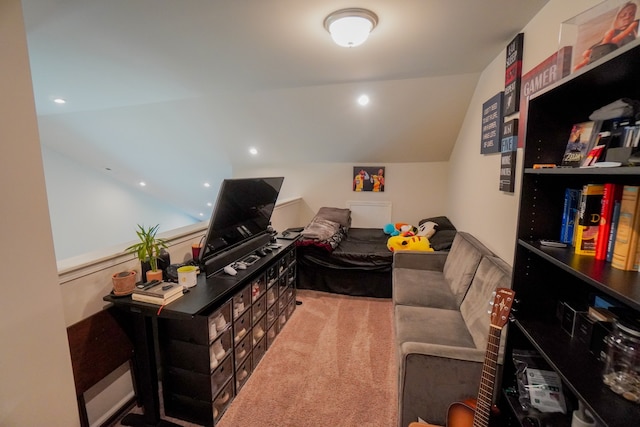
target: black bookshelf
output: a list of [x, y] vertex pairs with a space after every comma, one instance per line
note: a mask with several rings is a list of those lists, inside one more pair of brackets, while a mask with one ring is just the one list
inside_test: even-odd
[[556, 419], [552, 425], [571, 425], [571, 412], [581, 400], [593, 414], [600, 425], [610, 427], [635, 425], [640, 419], [640, 405], [629, 401], [611, 391], [602, 381], [603, 361], [588, 346], [562, 328], [556, 311], [560, 302], [569, 302], [585, 309], [598, 297], [630, 310], [640, 312], [640, 273], [613, 269], [609, 263], [587, 256], [576, 255], [572, 248], [550, 248], [539, 245], [540, 239], [558, 239], [560, 235], [565, 188], [581, 188], [584, 184], [613, 182], [618, 184], [640, 185], [640, 167], [533, 169], [535, 163], [560, 163], [572, 124], [586, 121], [594, 110], [622, 98], [640, 99], [640, 46], [638, 42], [617, 50], [608, 61], [603, 60], [567, 77], [530, 100], [524, 154], [513, 275], [513, 287], [519, 302], [507, 338], [500, 407], [507, 415], [509, 425], [522, 426], [525, 414], [514, 400], [515, 369], [510, 353], [515, 349], [535, 350], [561, 378], [568, 404], [567, 413]]

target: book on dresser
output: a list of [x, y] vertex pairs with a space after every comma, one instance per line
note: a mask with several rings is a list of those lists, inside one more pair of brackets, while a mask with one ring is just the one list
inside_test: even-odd
[[560, 241], [567, 244], [573, 244], [574, 228], [579, 206], [581, 191], [581, 189], [567, 188], [566, 187], [565, 192], [562, 219]]
[[621, 199], [623, 185], [612, 183], [605, 183], [604, 185], [601, 206], [600, 219], [598, 233], [598, 237], [596, 244], [595, 259], [600, 260], [606, 260], [608, 244], [609, 244], [609, 236], [613, 217], [613, 213], [615, 202]]
[[161, 305], [165, 305], [170, 303], [183, 296], [184, 287], [181, 285], [165, 282], [161, 282], [147, 289], [136, 288], [132, 294], [132, 300], [137, 301]]
[[640, 220], [638, 209], [640, 186], [624, 185], [620, 207], [620, 213], [617, 228], [616, 235], [611, 264], [615, 268], [623, 270], [632, 270], [636, 261], [636, 253]]
[[604, 190], [604, 185], [600, 184], [584, 184], [581, 194], [578, 217], [578, 221], [574, 228], [576, 228], [574, 245], [576, 254], [583, 255], [595, 256], [600, 220], [601, 206]]

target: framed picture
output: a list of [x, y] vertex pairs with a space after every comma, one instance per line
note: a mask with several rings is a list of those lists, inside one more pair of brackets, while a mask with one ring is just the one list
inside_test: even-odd
[[561, 29], [560, 40], [561, 46], [569, 45], [573, 46], [573, 55], [572, 66], [573, 72], [607, 55], [622, 46], [635, 40], [638, 34], [638, 6], [639, 0], [607, 0], [567, 21], [563, 22]]
[[360, 192], [366, 191], [379, 192], [384, 192], [385, 184], [385, 166], [377, 166], [373, 167], [369, 166], [354, 166], [353, 171], [353, 180], [352, 185], [353, 191]]

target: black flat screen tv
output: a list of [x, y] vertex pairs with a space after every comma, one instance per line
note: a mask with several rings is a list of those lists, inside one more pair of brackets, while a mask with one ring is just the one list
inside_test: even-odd
[[241, 258], [269, 241], [271, 236], [268, 230], [271, 218], [284, 178], [278, 177], [226, 179], [222, 181], [200, 256], [200, 263], [205, 269], [207, 276], [229, 264]]

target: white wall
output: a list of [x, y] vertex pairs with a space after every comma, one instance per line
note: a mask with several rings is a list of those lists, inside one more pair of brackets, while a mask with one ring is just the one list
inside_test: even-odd
[[0, 56], [2, 63], [0, 70], [0, 152], [0, 240], [0, 258], [3, 262], [2, 291], [0, 306], [0, 426], [79, 426], [72, 372], [50, 225], [25, 33], [20, 0], [2, 0], [0, 5]]
[[[476, 236], [505, 261], [512, 265], [515, 246], [520, 178], [522, 171], [522, 149], [517, 151], [516, 192], [512, 194], [500, 192], [498, 188], [499, 180], [500, 156], [496, 154], [490, 155], [480, 155], [481, 105], [504, 88], [505, 51], [502, 51], [482, 73], [458, 136], [450, 161], [448, 216], [458, 228], [470, 232]], [[599, 0], [551, 0], [522, 31], [524, 35], [523, 75], [558, 50], [558, 38], [562, 22], [599, 3]]]
[[345, 207], [348, 200], [367, 201], [392, 201], [392, 222], [404, 222], [416, 225], [420, 219], [445, 214], [447, 202], [448, 176], [448, 162], [434, 162], [432, 163], [400, 163], [358, 164], [358, 166], [385, 166], [385, 191], [380, 193], [366, 192], [353, 192], [352, 187], [354, 163], [338, 163], [286, 164], [276, 165], [266, 168], [234, 168], [234, 177], [267, 176], [285, 176], [284, 182], [279, 199], [298, 196], [303, 196], [299, 226], [307, 225], [319, 208], [324, 206]]
[[175, 207], [160, 202], [142, 189], [136, 192], [103, 174], [98, 173], [84, 165], [43, 146], [42, 152], [50, 214], [56, 257], [59, 261], [111, 246], [120, 245], [122, 249], [126, 247], [125, 242], [136, 239], [136, 224], [148, 226], [160, 224], [159, 232], [172, 230], [202, 221], [184, 213]]

